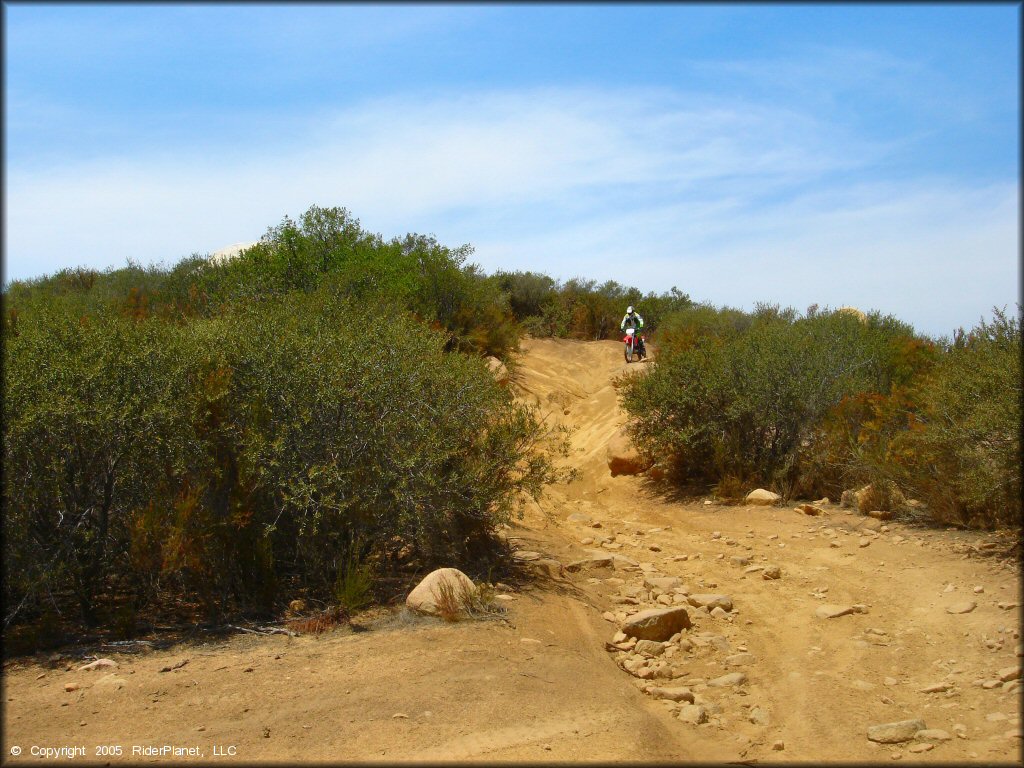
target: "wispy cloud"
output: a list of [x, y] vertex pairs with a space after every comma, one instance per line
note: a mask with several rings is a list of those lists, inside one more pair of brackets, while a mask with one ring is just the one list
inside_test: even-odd
[[195, 251], [209, 252], [232, 242], [255, 239], [284, 214], [296, 215], [312, 204], [346, 206], [369, 228], [387, 236], [430, 231], [449, 244], [474, 243], [479, 261], [489, 269], [538, 269], [564, 278], [578, 274], [636, 284], [646, 290], [664, 290], [674, 283], [697, 299], [747, 306], [760, 299], [798, 306], [850, 303], [892, 312], [936, 333], [973, 322], [982, 311], [1015, 298], [1017, 183], [966, 189], [936, 177], [875, 184], [856, 183], [863, 171], [883, 167], [892, 144], [868, 141], [801, 110], [662, 90], [543, 89], [382, 98], [322, 116], [319, 122], [298, 119], [287, 142], [223, 156], [197, 150], [89, 162], [42, 171], [15, 168], [7, 173], [7, 279], [49, 272], [71, 263], [119, 265], [127, 258], [173, 261]]

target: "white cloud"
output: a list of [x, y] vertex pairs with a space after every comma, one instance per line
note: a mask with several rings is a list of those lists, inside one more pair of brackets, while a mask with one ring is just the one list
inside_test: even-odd
[[[935, 183], [866, 186], [843, 194], [809, 195], [764, 208], [755, 208], [740, 200], [678, 205], [576, 224], [573, 228], [519, 242], [478, 240], [477, 257], [488, 266], [518, 261], [523, 268], [557, 273], [563, 278], [580, 275], [635, 284], [644, 290], [665, 291], [674, 284], [697, 300], [751, 309], [758, 300], [804, 310], [812, 304], [834, 307], [852, 305], [893, 315], [932, 335], [948, 334], [958, 326], [971, 327], [993, 307], [1018, 302], [1019, 188], [1015, 183], [970, 190], [956, 189]], [[637, 271], [631, 276], [626, 264], [633, 263]]]
[[75, 265], [120, 266], [125, 260], [168, 261], [258, 237], [285, 214], [296, 216], [310, 205], [344, 205], [370, 229], [389, 236], [431, 231], [447, 244], [473, 243], [486, 269], [536, 269], [561, 277], [585, 275], [664, 291], [674, 283], [697, 299], [748, 307], [760, 299], [794, 306], [851, 304], [891, 312], [930, 332], [944, 332], [1016, 297], [1017, 184], [953, 188], [939, 178], [855, 186], [845, 179], [877, 169], [890, 147], [868, 143], [799, 111], [716, 100], [662, 90], [545, 89], [523, 92], [383, 99], [333, 114], [310, 129], [308, 116], [297, 116], [290, 146], [241, 147], [223, 155], [166, 152], [34, 171], [7, 169], [6, 279], [17, 279]]

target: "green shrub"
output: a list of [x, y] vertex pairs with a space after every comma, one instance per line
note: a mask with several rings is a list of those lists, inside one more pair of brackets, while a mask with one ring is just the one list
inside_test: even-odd
[[822, 450], [821, 423], [846, 398], [862, 392], [885, 392], [893, 380], [891, 345], [894, 336], [906, 331], [879, 317], [867, 323], [837, 311], [799, 319], [794, 312], [763, 305], [748, 315], [731, 309], [715, 310], [707, 306], [690, 308], [666, 320], [661, 331], [659, 359], [651, 375], [630, 379], [622, 393], [623, 405], [631, 415], [635, 441], [650, 454], [671, 457], [680, 476], [722, 483], [731, 488], [738, 480], [770, 486], [787, 496], [817, 484], [808, 474], [807, 453]]
[[896, 480], [911, 495], [924, 502], [936, 520], [988, 527], [1021, 527], [1021, 475], [1020, 452], [1021, 407], [1021, 340], [1019, 315], [1009, 315], [996, 308], [991, 322], [982, 321], [968, 333], [959, 333], [921, 385], [920, 406], [909, 428], [894, 438], [887, 461], [874, 466], [879, 473]]
[[5, 561], [8, 577], [8, 605], [33, 604], [43, 593], [71, 590], [87, 620], [94, 620], [97, 600], [109, 573], [124, 570], [127, 515], [130, 510], [150, 500], [150, 478], [161, 475], [164, 464], [176, 461], [184, 426], [178, 404], [186, 397], [178, 334], [173, 327], [157, 323], [140, 324], [113, 313], [80, 315], [75, 302], [55, 298], [21, 315], [15, 327], [5, 327], [4, 371]]
[[[224, 304], [217, 313], [168, 320], [156, 313], [129, 317], [112, 305], [102, 303], [83, 315], [78, 296], [22, 301], [15, 318], [5, 317], [4, 371], [5, 549], [7, 619], [38, 614], [45, 597], [72, 595], [86, 620], [100, 619], [127, 590], [133, 609], [197, 611], [208, 616], [273, 610], [283, 585], [330, 598], [348, 540], [407, 542], [421, 563], [484, 568], [497, 552], [493, 529], [509, 519], [521, 491], [536, 493], [554, 474], [539, 446], [546, 435], [531, 410], [517, 404], [494, 380], [480, 356], [447, 352], [451, 338], [376, 300], [355, 303], [343, 287], [327, 282], [313, 290]], [[350, 319], [367, 315], [375, 322], [354, 328]]]
[[648, 333], [656, 328], [664, 316], [692, 305], [690, 298], [674, 287], [667, 293], [642, 295], [638, 289], [610, 281], [599, 285], [593, 280], [576, 277], [561, 284], [547, 275], [530, 272], [508, 272], [498, 271], [491, 279], [507, 297], [510, 310], [526, 331], [535, 336], [549, 336], [599, 340], [617, 337], [621, 320], [627, 306], [635, 305], [645, 320], [645, 329]]
[[334, 591], [334, 596], [338, 604], [344, 608], [350, 615], [368, 606], [372, 601], [373, 574], [371, 568], [358, 559], [358, 552], [351, 548], [349, 556], [340, 560]]
[[557, 282], [548, 275], [531, 272], [507, 272], [498, 270], [492, 277], [500, 290], [508, 296], [509, 305], [516, 319], [522, 321], [532, 318], [541, 318], [545, 308], [556, 298]]

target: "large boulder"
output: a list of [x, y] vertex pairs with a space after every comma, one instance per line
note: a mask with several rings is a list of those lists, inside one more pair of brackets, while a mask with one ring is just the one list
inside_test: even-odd
[[691, 622], [687, 610], [683, 607], [673, 607], [664, 609], [651, 609], [642, 611], [627, 619], [620, 630], [626, 635], [641, 640], [649, 640], [664, 642], [680, 631], [691, 627]]
[[746, 504], [761, 505], [773, 505], [781, 499], [780, 495], [765, 489], [758, 488], [749, 492], [745, 498]]
[[650, 468], [653, 462], [643, 459], [633, 444], [625, 428], [621, 428], [612, 436], [607, 445], [606, 451], [608, 466], [612, 476], [616, 476], [621, 474], [632, 475], [640, 474]]
[[240, 242], [229, 245], [211, 253], [209, 256], [209, 262], [216, 264], [223, 264], [238, 256], [240, 253], [257, 244], [258, 240], [248, 242]]
[[427, 575], [407, 596], [406, 605], [410, 610], [429, 615], [438, 616], [442, 614], [439, 604], [443, 605], [447, 597], [454, 598], [455, 606], [460, 612], [464, 612], [463, 606], [465, 599], [476, 593], [476, 586], [468, 576], [456, 568], [440, 568]]
[[867, 317], [864, 312], [855, 307], [849, 306], [844, 306], [837, 309], [835, 312], [851, 316], [857, 319], [863, 324], [867, 324]]
[[497, 382], [501, 384], [506, 384], [509, 379], [509, 373], [507, 368], [501, 360], [493, 356], [488, 356], [486, 360], [489, 369]]

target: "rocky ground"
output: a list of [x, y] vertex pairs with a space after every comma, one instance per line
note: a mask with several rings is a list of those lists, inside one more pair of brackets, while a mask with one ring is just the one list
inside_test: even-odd
[[[83, 747], [86, 760], [105, 762], [403, 761], [888, 762], [1020, 762], [1021, 593], [1018, 564], [996, 556], [1001, 544], [984, 534], [885, 522], [821, 500], [816, 515], [789, 505], [727, 505], [666, 499], [646, 477], [610, 473], [607, 452], [624, 421], [616, 401], [616, 377], [642, 373], [644, 365], [624, 365], [617, 342], [527, 341], [511, 384], [520, 395], [575, 431], [569, 464], [580, 470], [577, 481], [550, 489], [507, 533], [521, 563], [539, 577], [529, 588], [499, 592], [503, 614], [451, 624], [393, 609], [366, 615], [357, 624], [317, 636], [244, 635], [129, 654], [98, 648], [56, 658], [10, 661], [4, 669], [4, 758], [12, 762], [35, 760], [30, 750]], [[93, 656], [110, 659], [118, 666], [81, 669]], [[147, 752], [164, 746], [197, 754]]]

